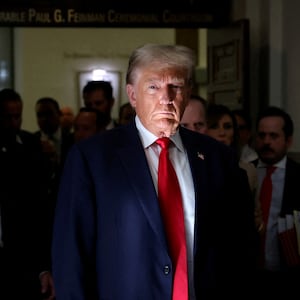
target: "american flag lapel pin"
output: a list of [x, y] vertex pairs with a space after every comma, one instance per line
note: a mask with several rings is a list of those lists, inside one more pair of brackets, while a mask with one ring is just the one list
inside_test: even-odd
[[204, 159], [204, 155], [202, 153], [198, 152], [197, 153], [198, 158], [202, 159], [203, 161]]

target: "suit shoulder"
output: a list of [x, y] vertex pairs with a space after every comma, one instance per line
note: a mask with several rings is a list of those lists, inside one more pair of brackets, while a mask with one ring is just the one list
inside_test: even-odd
[[192, 141], [195, 143], [201, 143], [206, 142], [214, 144], [220, 143], [213, 138], [205, 134], [204, 134], [187, 129], [183, 127], [180, 127], [179, 131], [181, 136], [184, 140], [191, 141]]
[[127, 131], [123, 129], [125, 128], [120, 127], [116, 127], [96, 134], [92, 136], [77, 143], [76, 144], [81, 148], [97, 148], [101, 147], [101, 149], [114, 148], [123, 143], [127, 140], [131, 138]]
[[300, 163], [293, 159], [289, 157], [287, 159], [287, 169], [300, 170]]
[[225, 153], [229, 153], [233, 152], [233, 149], [227, 146], [213, 138], [205, 134], [203, 134], [181, 127], [180, 130], [180, 134], [183, 141], [186, 147], [192, 147], [201, 148], [201, 150], [213, 151], [220, 151]]
[[40, 147], [40, 142], [39, 138], [36, 134], [25, 130], [20, 130], [18, 134], [23, 144], [28, 145], [36, 146]]

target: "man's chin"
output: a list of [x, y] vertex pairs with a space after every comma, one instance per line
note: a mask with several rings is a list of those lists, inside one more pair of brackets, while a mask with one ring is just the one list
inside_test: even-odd
[[269, 164], [273, 164], [275, 160], [276, 159], [272, 156], [262, 156], [261, 159], [264, 163]]
[[174, 120], [170, 121], [170, 120], [165, 121], [165, 120], [163, 121], [158, 123], [158, 131], [162, 133], [161, 135], [169, 137], [169, 136], [174, 135], [179, 125], [179, 122], [174, 122]]

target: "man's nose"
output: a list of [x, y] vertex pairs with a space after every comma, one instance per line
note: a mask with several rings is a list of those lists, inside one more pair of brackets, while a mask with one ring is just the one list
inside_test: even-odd
[[160, 104], [166, 104], [164, 105], [172, 104], [175, 96], [174, 95], [174, 94], [169, 87], [165, 87], [163, 88], [162, 88], [160, 92], [161, 92], [160, 95]]

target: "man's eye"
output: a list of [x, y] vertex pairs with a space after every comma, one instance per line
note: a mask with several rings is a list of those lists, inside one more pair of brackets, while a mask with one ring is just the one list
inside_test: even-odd
[[177, 85], [172, 85], [171, 88], [177, 91], [181, 91], [183, 88], [183, 86]]
[[206, 124], [200, 122], [198, 123], [197, 123], [194, 125], [197, 130], [198, 130], [202, 129], [205, 125]]
[[233, 125], [231, 124], [224, 124], [224, 129], [232, 129], [233, 127]]

